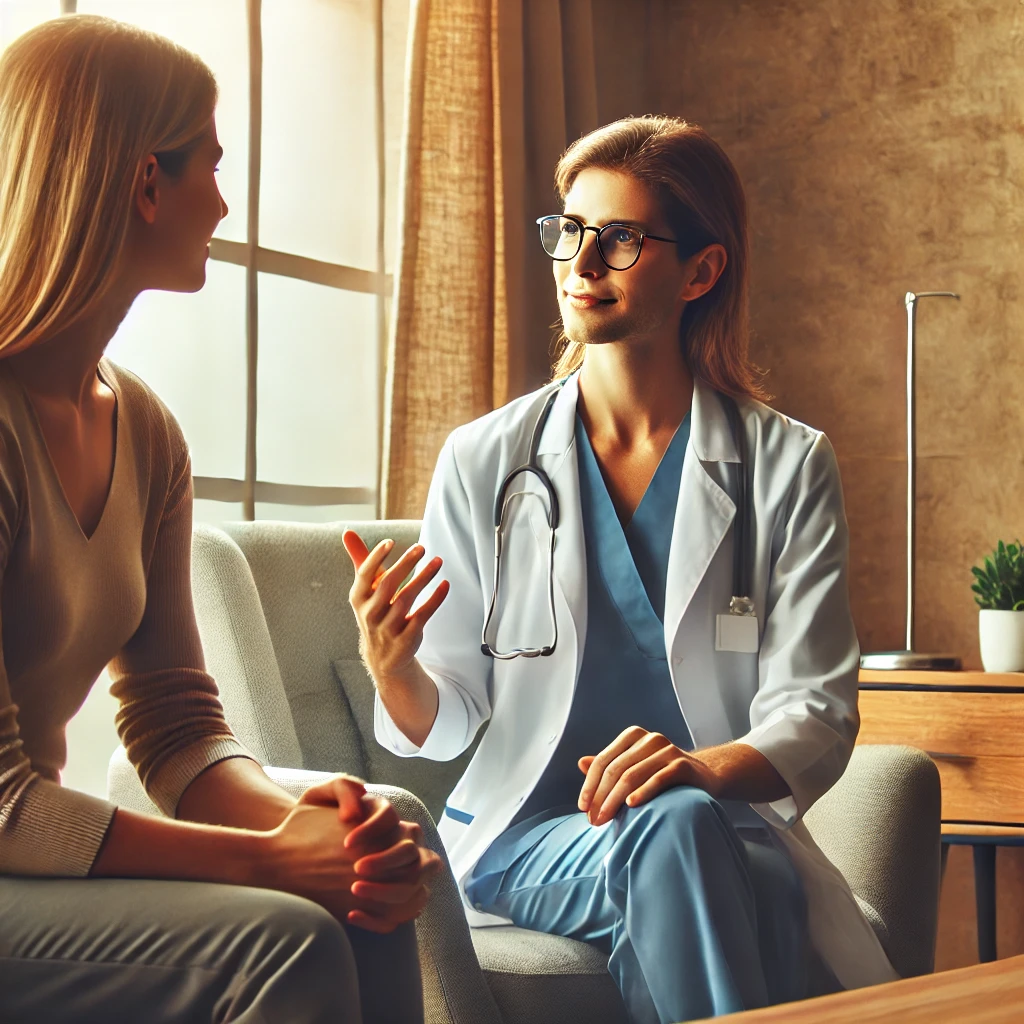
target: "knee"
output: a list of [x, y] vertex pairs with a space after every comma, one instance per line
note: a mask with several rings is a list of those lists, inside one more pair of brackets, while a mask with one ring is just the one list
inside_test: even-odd
[[259, 907], [255, 907], [252, 919], [259, 931], [266, 951], [274, 950], [278, 953], [298, 957], [304, 960], [321, 962], [328, 969], [338, 970], [352, 958], [351, 947], [343, 927], [328, 911], [310, 900], [282, 892], [267, 892]]
[[678, 786], [664, 791], [640, 807], [624, 807], [624, 823], [627, 827], [639, 825], [655, 834], [686, 833], [708, 826], [716, 826], [726, 818], [717, 801], [707, 791], [691, 786]]
[[613, 857], [634, 859], [641, 855], [658, 855], [662, 853], [677, 857], [682, 853], [695, 852], [708, 841], [716, 842], [730, 831], [728, 820], [719, 803], [705, 791], [694, 787], [684, 786], [666, 790], [648, 802], [637, 807], [623, 809], [613, 850]]

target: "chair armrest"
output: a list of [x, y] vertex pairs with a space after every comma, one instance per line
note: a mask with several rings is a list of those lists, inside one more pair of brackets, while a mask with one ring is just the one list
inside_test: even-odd
[[936, 766], [922, 751], [907, 746], [857, 745], [847, 770], [837, 784], [808, 811], [804, 820], [815, 842], [843, 874], [861, 905], [867, 904], [874, 913], [868, 912], [892, 965], [903, 978], [933, 971], [940, 881], [940, 784]]

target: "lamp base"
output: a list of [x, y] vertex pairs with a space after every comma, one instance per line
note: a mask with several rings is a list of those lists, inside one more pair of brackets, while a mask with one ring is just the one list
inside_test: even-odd
[[860, 659], [860, 667], [867, 670], [882, 671], [896, 670], [911, 671], [959, 671], [962, 667], [961, 657], [951, 654], [932, 654], [903, 650], [897, 651], [876, 652], [862, 655]]

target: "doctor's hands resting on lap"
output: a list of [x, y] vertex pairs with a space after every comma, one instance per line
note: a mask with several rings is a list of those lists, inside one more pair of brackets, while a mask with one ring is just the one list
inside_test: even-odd
[[411, 612], [414, 602], [441, 569], [441, 559], [434, 558], [408, 583], [401, 585], [426, 552], [421, 545], [413, 545], [387, 570], [382, 565], [393, 547], [393, 540], [380, 541], [371, 552], [355, 531], [347, 531], [342, 539], [355, 568], [355, 578], [350, 593], [350, 603], [360, 628], [360, 649], [365, 663], [395, 724], [416, 745], [421, 746], [429, 733], [437, 713], [438, 697], [436, 686], [415, 658], [422, 641], [424, 626], [449, 593], [449, 583], [444, 579], [415, 612]]
[[578, 805], [592, 825], [603, 825], [612, 819], [623, 805], [634, 807], [645, 803], [666, 789], [686, 785], [702, 789], [717, 799], [740, 800], [751, 803], [770, 802], [790, 795], [789, 787], [764, 755], [746, 744], [734, 742], [693, 752], [680, 749], [659, 733], [632, 726], [624, 731], [599, 754], [581, 757], [577, 765], [586, 777], [580, 793]]

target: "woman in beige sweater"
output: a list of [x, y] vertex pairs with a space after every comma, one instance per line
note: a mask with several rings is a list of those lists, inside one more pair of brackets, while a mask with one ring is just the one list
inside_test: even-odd
[[[213, 117], [217, 85], [201, 60], [164, 39], [106, 19], [76, 16], [43, 24], [15, 41], [0, 59], [0, 696], [0, 1020], [13, 1021], [414, 1021], [423, 1017], [412, 919], [422, 910], [439, 858], [421, 846], [421, 833], [354, 780], [338, 777], [295, 800], [272, 783], [231, 734], [204, 663], [192, 607], [189, 575], [192, 485], [188, 450], [172, 414], [140, 380], [103, 357], [104, 349], [136, 296], [146, 288], [193, 292], [203, 286], [209, 239], [227, 211], [213, 176], [220, 153]], [[149, 793], [169, 817], [142, 816], [60, 786], [67, 723], [107, 664], [119, 702], [118, 732]]]

